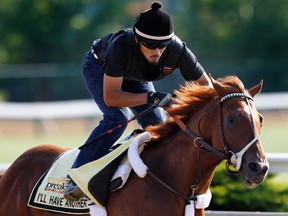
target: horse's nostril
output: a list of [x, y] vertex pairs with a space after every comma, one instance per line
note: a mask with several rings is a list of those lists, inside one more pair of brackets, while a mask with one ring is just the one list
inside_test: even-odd
[[249, 163], [249, 169], [253, 171], [258, 173], [261, 169], [260, 165], [257, 163], [252, 162], [254, 163]]
[[265, 174], [267, 172], [268, 168], [269, 167], [265, 164], [255, 162], [251, 162], [250, 164], [249, 162], [249, 166], [248, 164], [250, 170], [258, 174], [262, 173]]

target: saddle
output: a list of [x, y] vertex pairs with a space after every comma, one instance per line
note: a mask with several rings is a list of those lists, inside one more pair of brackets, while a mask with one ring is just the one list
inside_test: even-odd
[[[76, 169], [72, 169], [68, 171], [69, 175], [72, 179], [86, 195], [98, 205], [102, 207], [106, 207], [106, 202], [109, 192], [111, 192], [121, 188], [126, 182], [129, 176], [132, 169], [127, 157], [127, 151], [131, 144], [138, 135], [145, 131], [138, 129], [133, 131], [128, 135], [124, 139], [118, 143], [113, 145], [109, 153], [101, 158], [95, 161], [86, 164]], [[144, 150], [142, 148], [140, 151]]]

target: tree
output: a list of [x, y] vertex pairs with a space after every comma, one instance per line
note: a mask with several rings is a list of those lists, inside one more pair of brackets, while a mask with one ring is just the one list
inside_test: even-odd
[[95, 37], [104, 35], [107, 32], [103, 32], [109, 25], [109, 30], [116, 27], [121, 27], [120, 22], [125, 23], [125, 19], [123, 19], [125, 0], [115, 1], [89, 1], [81, 0], [77, 1], [59, 0], [53, 0], [49, 1], [41, 0], [2, 0], [0, 8], [0, 35], [0, 63], [35, 63], [64, 62], [79, 61], [85, 51], [89, 49], [89, 45]]

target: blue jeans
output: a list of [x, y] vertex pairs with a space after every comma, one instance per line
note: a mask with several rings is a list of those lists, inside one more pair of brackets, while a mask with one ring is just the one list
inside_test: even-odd
[[[83, 75], [86, 86], [94, 100], [103, 114], [103, 118], [87, 139], [86, 143], [101, 134], [121, 124], [126, 123], [129, 118], [129, 109], [124, 107], [108, 107], [105, 103], [103, 97], [103, 80], [104, 72], [102, 67], [102, 63], [98, 62], [90, 52], [85, 55], [82, 66]], [[93, 143], [82, 148], [72, 167], [73, 168], [77, 168], [87, 163], [98, 159], [108, 153], [111, 146], [120, 138], [128, 124], [124, 124], [122, 128], [115, 129], [112, 134], [108, 134], [98, 139]], [[155, 91], [154, 87], [152, 82], [142, 82], [127, 80], [123, 80], [122, 89], [124, 91], [135, 93], [140, 93], [152, 91]], [[142, 117], [137, 119], [140, 126], [144, 128], [150, 125], [154, 125], [164, 121], [165, 117], [163, 110], [164, 109], [156, 108]], [[134, 115], [136, 115], [153, 105], [149, 104], [145, 104], [140, 106], [130, 107], [130, 109]]]

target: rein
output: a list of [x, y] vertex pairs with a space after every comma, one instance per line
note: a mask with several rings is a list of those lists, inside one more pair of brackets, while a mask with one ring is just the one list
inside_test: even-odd
[[[192, 187], [191, 188], [192, 192], [190, 196], [188, 196], [179, 192], [175, 189], [170, 186], [162, 180], [159, 178], [152, 172], [148, 169], [147, 172], [151, 177], [164, 187], [179, 197], [185, 200], [186, 200], [186, 204], [189, 204], [191, 200], [192, 201], [197, 201], [197, 196], [195, 195], [195, 191], [197, 190], [199, 185], [201, 182], [201, 178], [202, 176], [200, 164], [201, 158], [200, 159], [202, 149], [200, 147], [199, 156], [199, 157], [197, 165], [197, 171], [198, 169], [197, 177], [194, 184], [190, 186]], [[209, 168], [206, 173], [210, 173], [208, 172], [215, 166], [213, 166]], [[216, 164], [218, 164], [222, 161], [220, 161]]]
[[159, 178], [148, 169], [147, 171], [147, 175], [148, 174], [159, 183], [167, 189], [178, 196], [184, 199], [188, 202], [191, 200], [190, 197], [188, 197], [185, 195], [179, 192], [170, 186], [162, 180]]
[[126, 125], [127, 125], [131, 122], [145, 115], [156, 108], [158, 107], [155, 105], [152, 106], [139, 113], [130, 119], [125, 122], [124, 122], [109, 130], [99, 135], [88, 141], [84, 144], [77, 148], [80, 150], [83, 149], [92, 144], [97, 140], [105, 136], [106, 135], [111, 134], [117, 129], [121, 128]]

